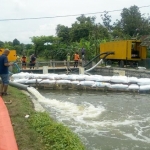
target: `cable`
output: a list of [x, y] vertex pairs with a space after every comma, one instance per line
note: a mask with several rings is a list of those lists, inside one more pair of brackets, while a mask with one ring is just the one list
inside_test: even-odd
[[[69, 15], [59, 16], [45, 17], [39, 17], [27, 18], [23, 18], [15, 19], [17, 18], [11, 19], [0, 19], [0, 21], [14, 21], [25, 20], [29, 20], [44, 19], [50, 19], [57, 18], [70, 17], [84, 15], [99, 14], [107, 12], [114, 12], [123, 10], [124, 9], [121, 9], [117, 10], [113, 10], [109, 11], [97, 12], [92, 13], [80, 14]], [[148, 6], [142, 6], [137, 8], [139, 8], [150, 7], [150, 5], [146, 5]]]

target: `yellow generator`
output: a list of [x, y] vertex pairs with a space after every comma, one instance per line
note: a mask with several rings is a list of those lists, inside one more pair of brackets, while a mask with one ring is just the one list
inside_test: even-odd
[[[8, 56], [8, 61], [16, 61], [16, 57], [17, 59], [16, 54], [16, 50], [10, 50], [10, 52]], [[0, 55], [2, 55], [5, 49], [0, 49]]]
[[143, 59], [146, 59], [146, 54], [147, 54], [145, 46], [141, 46], [141, 41], [137, 40], [123, 40], [121, 41], [115, 41], [103, 43], [100, 44], [100, 53], [109, 52], [114, 52], [114, 54], [112, 55], [107, 56], [106, 59], [107, 64], [111, 65], [114, 62], [118, 62], [118, 63], [120, 67], [124, 67], [124, 65], [137, 63], [139, 61]]

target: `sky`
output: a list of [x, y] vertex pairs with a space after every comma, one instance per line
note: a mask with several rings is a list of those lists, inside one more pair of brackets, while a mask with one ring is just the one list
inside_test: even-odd
[[[100, 12], [108, 11], [112, 11], [108, 14], [111, 15], [112, 22], [115, 22], [116, 19], [120, 19], [120, 13], [123, 8], [128, 8], [134, 5], [141, 7], [140, 10], [141, 13], [147, 15], [150, 11], [150, 0], [141, 0], [143, 1], [137, 0], [96, 0], [0, 0], [0, 41], [12, 41], [17, 38], [21, 43], [28, 44], [32, 42], [30, 37], [37, 36], [51, 36], [51, 35], [55, 36], [56, 30], [57, 25], [59, 24], [71, 27], [71, 26], [81, 14], [85, 14], [86, 17], [91, 16], [96, 16], [96, 22], [103, 23], [100, 17], [103, 13]], [[39, 18], [42, 17], [49, 17], [44, 19], [14, 20], [5, 20], [10, 19], [33, 18]], [[57, 16], [65, 16], [68, 15], [74, 15], [76, 16], [64, 17], [54, 17]], [[94, 14], [87, 14], [90, 13], [95, 13], [98, 12], [100, 13]], [[115, 11], [112, 10], [121, 10], [119, 11]], [[147, 6], [149, 7], [142, 7]]]

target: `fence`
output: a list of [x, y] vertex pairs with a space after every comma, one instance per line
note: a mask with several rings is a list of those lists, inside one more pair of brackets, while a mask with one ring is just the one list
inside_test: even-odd
[[[62, 61], [58, 61], [50, 60], [51, 61], [47, 61], [39, 62], [41, 61], [36, 61], [35, 68], [38, 69], [41, 67], [46, 66], [54, 68], [57, 67], [63, 67], [67, 66], [67, 61], [66, 60]], [[69, 64], [70, 67], [73, 67], [74, 65], [74, 61], [70, 61]], [[22, 66], [21, 62], [16, 63], [18, 64], [19, 68], [22, 68]], [[83, 66], [83, 62], [81, 61], [79, 61], [79, 66]], [[27, 66], [25, 67], [29, 68], [30, 67], [30, 63], [27, 63]]]

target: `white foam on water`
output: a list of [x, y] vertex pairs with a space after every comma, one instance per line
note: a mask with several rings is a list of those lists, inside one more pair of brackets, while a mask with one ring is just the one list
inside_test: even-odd
[[143, 136], [142, 135], [143, 139], [141, 138], [137, 138], [137, 136], [132, 135], [134, 134], [128, 133], [130, 134], [124, 134], [125, 136], [131, 139], [136, 141], [140, 141], [148, 143], [150, 143], [150, 138], [148, 138]]
[[77, 121], [82, 122], [81, 120], [95, 118], [99, 116], [105, 109], [103, 106], [99, 106], [95, 107], [95, 106], [89, 103], [85, 103], [85, 102], [79, 105], [75, 104], [71, 102], [66, 102], [54, 99], [48, 99], [41, 95], [35, 88], [29, 86], [28, 91], [31, 93], [36, 97], [39, 102], [45, 104], [46, 107], [48, 107], [52, 108], [58, 112], [62, 113], [61, 114], [61, 118], [63, 116], [65, 120], [67, 116]]

